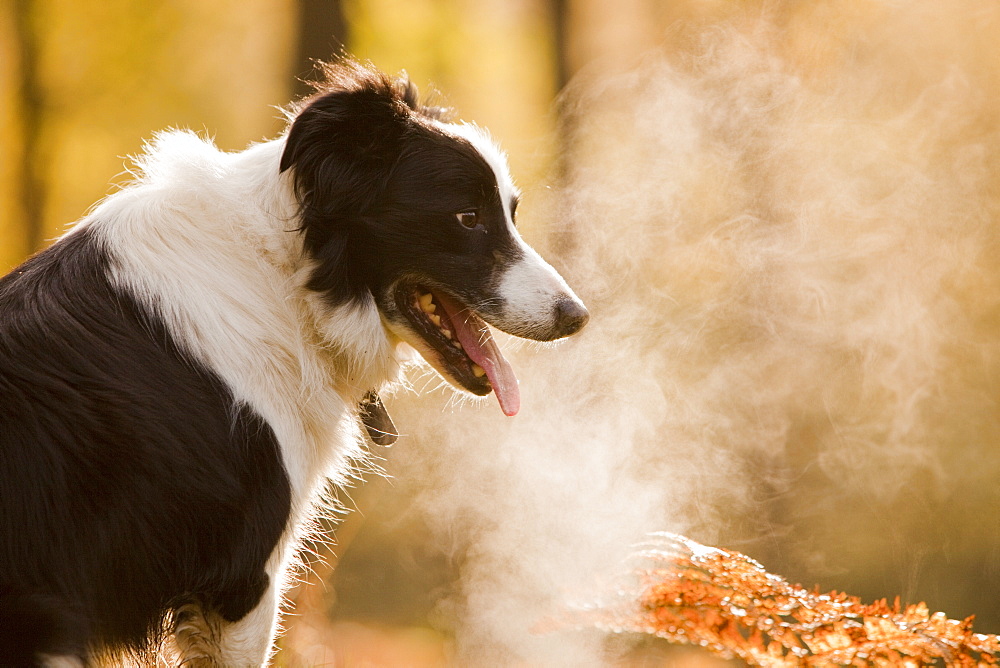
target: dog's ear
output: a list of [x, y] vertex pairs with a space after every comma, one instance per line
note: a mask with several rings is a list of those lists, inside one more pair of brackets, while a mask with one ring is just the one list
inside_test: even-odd
[[401, 147], [403, 137], [412, 121], [413, 110], [399, 85], [380, 72], [351, 61], [325, 66], [326, 78], [318, 93], [305, 101], [291, 123], [280, 164], [280, 171], [290, 170], [300, 206], [301, 225], [306, 249], [319, 263], [309, 284], [310, 288], [323, 291], [336, 303], [365, 295], [364, 266], [352, 267], [351, 238], [357, 231], [361, 218], [378, 206]]
[[[382, 73], [353, 62], [326, 66], [327, 78], [318, 93], [305, 100], [292, 120], [281, 159], [280, 170], [295, 169], [300, 195], [310, 194], [300, 188], [312, 183], [325, 170], [336, 176], [346, 176], [350, 182], [355, 170], [386, 172], [398, 151], [399, 139], [406, 126], [411, 110], [399, 87]], [[323, 183], [330, 183], [333, 179], [323, 179]]]

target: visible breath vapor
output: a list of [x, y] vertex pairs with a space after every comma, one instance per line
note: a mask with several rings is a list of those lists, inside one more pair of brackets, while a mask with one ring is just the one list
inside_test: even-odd
[[[440, 414], [397, 395], [397, 423], [414, 436], [396, 461], [396, 476], [425, 483], [418, 505], [442, 550], [461, 558], [461, 589], [442, 603], [441, 614], [457, 624], [458, 658], [477, 664], [599, 665], [609, 660], [599, 634], [533, 635], [531, 626], [569, 601], [585, 598], [646, 532], [671, 529], [705, 542], [779, 540], [786, 528], [823, 523], [811, 540], [845, 536], [837, 518], [861, 503], [876, 513], [919, 497], [930, 503], [958, 484], [994, 484], [997, 469], [1000, 296], [1000, 173], [1000, 7], [987, 3], [885, 2], [790, 3], [781, 12], [734, 12], [722, 21], [674, 26], [660, 51], [627, 73], [578, 78], [566, 93], [565, 107], [574, 128], [567, 180], [546, 202], [529, 191], [525, 208], [549, 236], [526, 235], [551, 259], [592, 310], [592, 322], [581, 335], [553, 348], [505, 343], [521, 382], [524, 410], [508, 420], [491, 403]], [[823, 564], [838, 545], [790, 543], [785, 549], [824, 572]], [[864, 513], [855, 516], [859, 542], [873, 529]]]

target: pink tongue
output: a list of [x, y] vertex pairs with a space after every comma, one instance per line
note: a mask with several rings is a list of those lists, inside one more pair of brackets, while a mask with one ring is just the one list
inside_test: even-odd
[[466, 354], [485, 371], [496, 395], [502, 410], [508, 416], [516, 415], [520, 406], [520, 399], [518, 382], [511, 366], [503, 356], [491, 334], [487, 324], [462, 304], [434, 292], [434, 298], [444, 309]]

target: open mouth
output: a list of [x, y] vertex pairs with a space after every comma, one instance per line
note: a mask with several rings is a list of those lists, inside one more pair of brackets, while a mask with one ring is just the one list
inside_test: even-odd
[[485, 321], [470, 308], [452, 296], [418, 285], [399, 286], [395, 293], [396, 304], [424, 345], [417, 348], [423, 355], [447, 380], [471, 393], [481, 396], [494, 392], [504, 413], [511, 417], [519, 411], [519, 393], [517, 381], [512, 369], [500, 351]]

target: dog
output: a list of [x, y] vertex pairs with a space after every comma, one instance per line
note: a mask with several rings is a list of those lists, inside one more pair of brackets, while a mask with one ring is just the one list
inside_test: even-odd
[[281, 137], [235, 153], [220, 152], [212, 143], [182, 130], [159, 134], [137, 161], [133, 183], [105, 199], [57, 241], [0, 280], [0, 663], [7, 665], [80, 666], [118, 657], [153, 661], [168, 648], [182, 665], [266, 665], [278, 630], [279, 608], [300, 541], [327, 484], [342, 482], [365, 453], [364, 430], [377, 443], [391, 443], [395, 429], [377, 393], [396, 382], [411, 347], [453, 386], [477, 396], [495, 395], [507, 416], [519, 411], [518, 383], [488, 327], [545, 342], [574, 334], [589, 320], [586, 308], [557, 272], [520, 238], [514, 222], [519, 197], [503, 155], [483, 129], [451, 120], [444, 109], [421, 105], [415, 87], [359, 61], [344, 59], [323, 66], [325, 81], [289, 111], [289, 125]]

